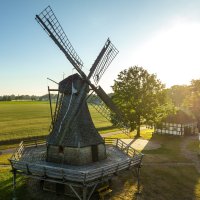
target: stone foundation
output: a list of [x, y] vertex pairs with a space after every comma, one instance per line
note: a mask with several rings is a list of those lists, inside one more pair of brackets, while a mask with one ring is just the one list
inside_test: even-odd
[[47, 161], [50, 162], [61, 163], [75, 165], [82, 165], [90, 163], [97, 161], [104, 160], [106, 157], [106, 149], [105, 144], [100, 144], [96, 145], [78, 148], [69, 147], [65, 147], [50, 145], [48, 145], [47, 150]]

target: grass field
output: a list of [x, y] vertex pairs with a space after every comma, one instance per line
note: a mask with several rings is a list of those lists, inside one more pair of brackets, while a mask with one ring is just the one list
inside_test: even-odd
[[[49, 102], [22, 102], [14, 101], [12, 102], [0, 102], [0, 141], [5, 141], [18, 139], [22, 138], [26, 138], [44, 136], [48, 134], [51, 121]], [[95, 126], [99, 131], [100, 133], [104, 133], [116, 130], [112, 126], [112, 124], [102, 117], [93, 107], [89, 106]]]
[[0, 141], [3, 141], [12, 139], [25, 138], [35, 136], [47, 135], [50, 122], [50, 118], [49, 105], [47, 102], [0, 102], [0, 111], [1, 109], [0, 116]]

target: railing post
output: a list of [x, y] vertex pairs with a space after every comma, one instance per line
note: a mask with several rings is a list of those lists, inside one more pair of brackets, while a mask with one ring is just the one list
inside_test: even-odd
[[141, 165], [138, 165], [137, 170], [137, 194], [140, 194], [140, 171]]
[[117, 172], [113, 173], [117, 175], [118, 173], [119, 164], [118, 162], [116, 169], [116, 171]]
[[101, 172], [102, 179], [103, 181], [104, 169], [103, 167], [102, 170], [102, 174]]
[[84, 176], [84, 183], [85, 185], [87, 174], [88, 173], [85, 173]]
[[14, 169], [12, 170], [13, 174], [13, 195], [12, 200], [16, 200], [16, 170]]
[[118, 148], [118, 139], [117, 137], [116, 145]]
[[83, 188], [83, 200], [87, 200], [87, 187], [85, 185]]
[[30, 172], [28, 164], [26, 164], [27, 174], [30, 174]]
[[130, 169], [131, 165], [132, 159], [130, 159], [129, 166], [128, 168]]

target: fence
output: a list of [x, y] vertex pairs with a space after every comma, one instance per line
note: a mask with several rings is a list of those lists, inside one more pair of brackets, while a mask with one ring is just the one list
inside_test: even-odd
[[[75, 170], [63, 168], [62, 167], [50, 166], [46, 164], [40, 164], [32, 162], [28, 162], [23, 158], [25, 151], [28, 147], [25, 145], [30, 145], [25, 142], [21, 142], [15, 153], [13, 155], [10, 160], [13, 169], [17, 170], [22, 173], [33, 176], [39, 177], [42, 179], [47, 178], [54, 179], [58, 179], [64, 181], [71, 181], [78, 182], [84, 184], [94, 181], [98, 179], [102, 179], [106, 177], [111, 176], [122, 170], [127, 169], [134, 166], [140, 166], [143, 155], [141, 153], [129, 146], [120, 139], [109, 139], [105, 138], [105, 144], [112, 145], [124, 152], [128, 156], [127, 159], [122, 160], [118, 162], [109, 164], [110, 165], [105, 165], [96, 169], [84, 170], [86, 171], [80, 170]], [[37, 149], [39, 144], [35, 141], [33, 146]]]

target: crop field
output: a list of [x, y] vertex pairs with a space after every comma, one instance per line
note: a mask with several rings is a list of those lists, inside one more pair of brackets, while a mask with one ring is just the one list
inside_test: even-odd
[[[20, 139], [36, 137], [42, 136], [46, 136], [49, 132], [49, 128], [51, 123], [50, 107], [48, 102], [23, 102], [14, 101], [10, 102], [0, 102], [0, 141], [4, 141]], [[96, 127], [100, 133], [104, 133], [113, 130], [112, 124], [105, 119], [91, 106], [89, 106], [94, 123]]]

